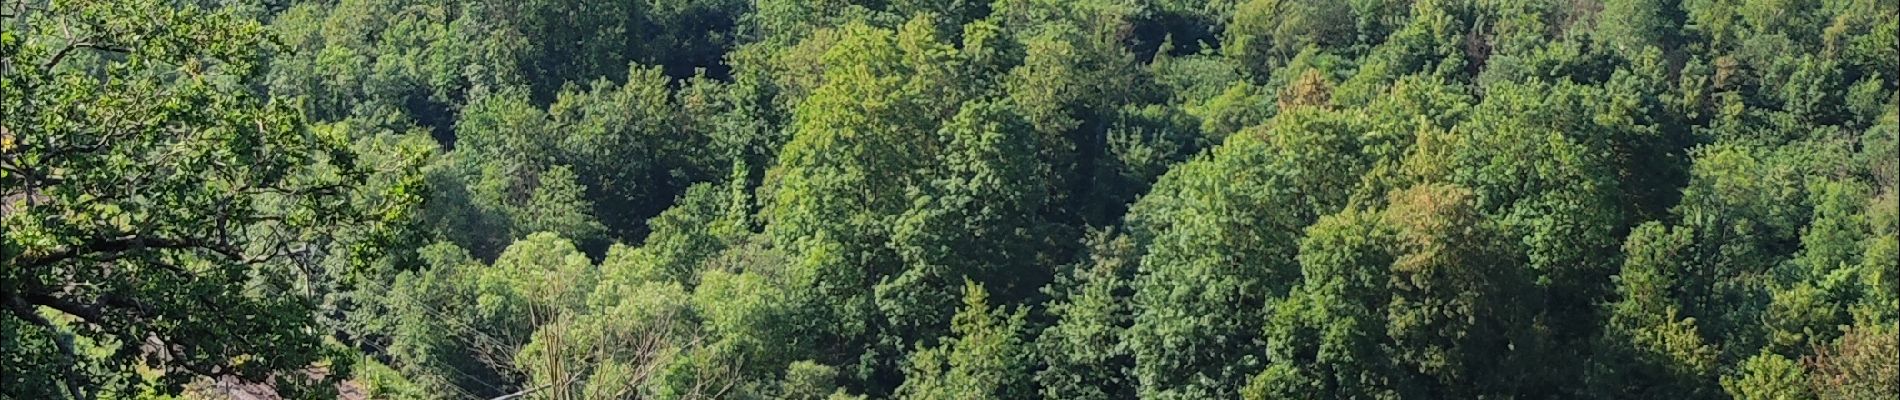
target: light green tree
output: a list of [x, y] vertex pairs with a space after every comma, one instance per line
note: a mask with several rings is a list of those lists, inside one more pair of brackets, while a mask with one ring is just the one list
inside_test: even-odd
[[906, 369], [904, 384], [898, 388], [896, 397], [910, 399], [1002, 399], [1033, 397], [1031, 373], [1034, 364], [1031, 347], [1027, 341], [1026, 310], [1009, 311], [1007, 307], [991, 308], [986, 290], [979, 284], [966, 280], [963, 304], [952, 320], [951, 336], [945, 338], [939, 347], [921, 349], [911, 354]]

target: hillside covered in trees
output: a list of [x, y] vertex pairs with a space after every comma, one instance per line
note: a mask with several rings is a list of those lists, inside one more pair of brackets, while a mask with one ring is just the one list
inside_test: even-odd
[[0, 265], [0, 399], [189, 399], [262, 394], [289, 398], [524, 399], [1900, 399], [1900, 5], [1891, 0], [11, 0], [0, 2]]

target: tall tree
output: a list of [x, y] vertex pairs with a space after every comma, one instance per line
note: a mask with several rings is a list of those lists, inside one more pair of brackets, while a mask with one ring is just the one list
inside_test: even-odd
[[959, 296], [958, 283], [969, 279], [992, 288], [1006, 302], [1029, 298], [1053, 274], [1041, 270], [1039, 253], [1051, 229], [1039, 213], [1050, 189], [1042, 180], [1041, 166], [1035, 160], [1036, 141], [1033, 131], [1004, 104], [975, 101], [963, 104], [962, 110], [939, 131], [944, 148], [935, 164], [939, 169], [927, 188], [915, 197], [914, 204], [896, 219], [890, 243], [905, 263], [904, 271], [880, 283], [876, 289], [878, 305], [899, 331], [909, 338], [929, 338], [942, 335]]
[[909, 399], [1011, 399], [1033, 397], [1031, 372], [1034, 362], [1026, 337], [1026, 310], [1009, 311], [1008, 307], [990, 308], [987, 291], [980, 285], [966, 280], [963, 304], [952, 320], [952, 337], [946, 338], [940, 347], [921, 349], [911, 355], [904, 384], [898, 388], [897, 397]]
[[[1, 394], [18, 398], [129, 396], [148, 383], [158, 393], [175, 393], [198, 377], [277, 383], [282, 391], [319, 393], [348, 374], [349, 362], [324, 345], [314, 319], [323, 261], [360, 266], [403, 238], [400, 229], [422, 194], [414, 175], [425, 152], [406, 148], [380, 165], [369, 165], [351, 149], [349, 130], [308, 127], [291, 106], [252, 91], [269, 42], [260, 25], [233, 11], [156, 1], [16, 2], [0, 7], [6, 15], [0, 45], [4, 49], [0, 133], [0, 232], [0, 298], [9, 310], [0, 316], [6, 342], [0, 357], [8, 367]], [[140, 370], [158, 371], [156, 383], [141, 379]]]
[[1183, 164], [1170, 171], [1129, 215], [1132, 233], [1149, 246], [1141, 261], [1142, 273], [1133, 280], [1135, 318], [1124, 339], [1136, 362], [1134, 372], [1142, 396], [1165, 398], [1232, 397], [1245, 379], [1263, 367], [1261, 335], [1267, 302], [1285, 295], [1298, 279], [1295, 261], [1296, 231], [1312, 218], [1289, 184], [1293, 179], [1277, 164], [1276, 148], [1260, 134], [1236, 134], [1211, 154]]
[[918, 338], [887, 330], [874, 296], [876, 283], [904, 272], [901, 256], [890, 244], [897, 218], [912, 205], [909, 192], [930, 186], [933, 176], [926, 172], [946, 144], [936, 135], [937, 121], [949, 119], [962, 101], [958, 83], [952, 79], [960, 58], [951, 46], [937, 39], [929, 20], [919, 17], [896, 32], [855, 22], [845, 27], [842, 38], [823, 53], [823, 83], [797, 107], [792, 126], [793, 136], [781, 151], [768, 198], [764, 199], [766, 230], [776, 245], [794, 256], [796, 285], [810, 294], [801, 298], [826, 315], [806, 323], [822, 325], [806, 331], [826, 337], [828, 362], [859, 364], [846, 374], [880, 393], [896, 385], [895, 367], [907, 342]]
[[1045, 399], [1092, 399], [1101, 400], [1133, 397], [1136, 383], [1128, 373], [1133, 363], [1122, 336], [1132, 321], [1129, 281], [1134, 274], [1140, 256], [1138, 246], [1125, 235], [1094, 232], [1088, 238], [1088, 258], [1075, 265], [1070, 273], [1059, 275], [1049, 287], [1051, 298], [1047, 312], [1056, 322], [1042, 331], [1036, 342], [1037, 349], [1047, 367], [1037, 372], [1036, 380]]

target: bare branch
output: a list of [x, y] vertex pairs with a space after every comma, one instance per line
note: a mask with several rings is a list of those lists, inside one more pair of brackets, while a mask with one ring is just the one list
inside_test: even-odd
[[28, 304], [43, 306], [77, 317], [91, 324], [104, 326], [106, 321], [103, 312], [94, 306], [83, 304], [41, 293], [29, 293], [22, 294], [21, 298]]
[[196, 241], [166, 238], [131, 235], [95, 240], [72, 246], [63, 246], [44, 253], [24, 255], [11, 261], [16, 265], [29, 268], [42, 266], [90, 254], [103, 253], [118, 253], [142, 249], [183, 249], [204, 246]]
[[508, 400], [523, 397], [536, 392], [551, 387], [545, 384], [536, 387], [530, 388], [524, 390], [494, 398], [490, 400]]
[[57, 66], [66, 57], [73, 51], [81, 48], [125, 54], [132, 50], [107, 44], [89, 41], [72, 42], [54, 54], [52, 58], [41, 66], [45, 69], [51, 69]]

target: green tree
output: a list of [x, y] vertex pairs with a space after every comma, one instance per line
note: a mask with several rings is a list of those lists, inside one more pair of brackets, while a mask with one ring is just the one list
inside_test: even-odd
[[910, 356], [903, 385], [898, 388], [896, 397], [912, 399], [1007, 399], [1032, 397], [1034, 392], [1030, 376], [1034, 363], [1030, 347], [1026, 340], [1026, 310], [1008, 311], [1007, 307], [990, 308], [987, 291], [979, 284], [966, 280], [963, 305], [953, 318], [951, 332], [953, 336], [945, 339], [940, 347], [921, 349]]
[[837, 375], [836, 369], [831, 367], [809, 361], [794, 362], [786, 371], [784, 379], [779, 386], [778, 394], [780, 398], [795, 400], [818, 400], [841, 397], [842, 393], [834, 381]]
[[1598, 38], [1620, 53], [1633, 54], [1640, 51], [1645, 47], [1670, 48], [1673, 44], [1678, 31], [1675, 14], [1681, 12], [1675, 8], [1673, 3], [1653, 0], [1609, 0], [1603, 2], [1601, 12], [1595, 16], [1596, 20], [1595, 32]]
[[881, 281], [875, 289], [879, 308], [904, 337], [927, 338], [942, 335], [959, 293], [955, 282], [971, 280], [996, 289], [1004, 302], [1026, 298], [1043, 285], [1051, 274], [1040, 270], [1038, 252], [1049, 229], [1039, 213], [1050, 190], [1035, 159], [1035, 133], [1003, 103], [971, 102], [941, 128], [939, 142], [943, 143], [929, 188], [914, 196], [913, 205], [896, 218], [890, 244], [906, 264], [900, 274]]
[[1698, 317], [1706, 336], [1723, 349], [1724, 358], [1738, 360], [1753, 353], [1764, 344], [1765, 328], [1759, 319], [1771, 300], [1770, 290], [1776, 282], [1772, 275], [1777, 266], [1791, 259], [1799, 245], [1799, 231], [1807, 210], [1796, 170], [1777, 166], [1781, 159], [1747, 147], [1719, 146], [1703, 149], [1694, 166], [1690, 183], [1683, 191], [1683, 199], [1675, 210], [1683, 225], [1697, 234], [1686, 269], [1686, 295], [1694, 301], [1685, 302], [1685, 315]]
[[[652, 231], [644, 243], [636, 247], [617, 244], [609, 249], [601, 265], [604, 274], [631, 282], [666, 281], [680, 283], [690, 289], [698, 284], [699, 276], [706, 267], [702, 264], [743, 239], [751, 231], [745, 222], [747, 209], [744, 203], [734, 203], [734, 194], [730, 188], [721, 188], [709, 182], [691, 187], [675, 206], [648, 221], [648, 226]], [[745, 183], [739, 180], [728, 185]]]
[[688, 295], [676, 282], [646, 282], [605, 288], [588, 301], [592, 306], [586, 311], [554, 316], [535, 330], [530, 340], [512, 357], [516, 366], [527, 375], [526, 388], [539, 388], [552, 398], [593, 399], [617, 399], [656, 396], [665, 391], [663, 370], [689, 356], [684, 346], [697, 342], [690, 336], [695, 334], [694, 317]]
[[1253, 379], [1242, 395], [1249, 398], [1290, 398], [1306, 396], [1342, 398], [1395, 398], [1405, 395], [1419, 395], [1417, 378], [1395, 363], [1390, 350], [1384, 308], [1393, 301], [1390, 280], [1396, 234], [1380, 214], [1349, 209], [1320, 219], [1309, 228], [1301, 241], [1299, 259], [1304, 280], [1287, 299], [1274, 304], [1265, 332], [1270, 365]]
[[[1101, 190], [1096, 183], [1101, 165], [1109, 164], [1108, 132], [1123, 104], [1140, 104], [1157, 93], [1147, 72], [1127, 49], [1120, 47], [1110, 32], [1091, 31], [1105, 25], [1082, 25], [1057, 16], [1081, 18], [1100, 11], [1099, 18], [1119, 19], [1118, 12], [1090, 8], [1104, 5], [1092, 2], [1009, 2], [995, 7], [1006, 7], [1003, 28], [1014, 35], [1022, 51], [1021, 61], [1000, 78], [1002, 92], [1037, 134], [1038, 163], [1045, 165], [1042, 180], [1053, 188], [1050, 204], [1059, 206], [1052, 218], [1060, 222], [1079, 221], [1098, 224], [1108, 224], [1115, 216], [1106, 212], [1121, 209], [1128, 199], [1117, 198], [1114, 190]], [[1055, 19], [1031, 28], [1010, 25], [1016, 11]]]
[[495, 43], [513, 49], [513, 67], [534, 88], [537, 99], [549, 100], [567, 83], [588, 81], [598, 77], [625, 79], [626, 64], [662, 65], [669, 75], [683, 78], [693, 75], [696, 69], [721, 66], [718, 59], [732, 40], [738, 17], [734, 12], [745, 7], [727, 0], [684, 0], [598, 4], [574, 0], [532, 0], [528, 1], [482, 1], [469, 5], [470, 18], [491, 27]]
[[1900, 301], [1900, 145], [1900, 11], [1883, 0], [757, 0], [34, 0], [0, 4], [0, 306], [0, 365], [0, 398], [224, 396], [235, 389], [310, 398], [348, 396], [348, 378], [374, 396], [602, 398], [1687, 398], [1751, 397], [1888, 398]]
[[945, 144], [935, 134], [938, 120], [947, 119], [958, 103], [950, 76], [957, 54], [947, 45], [936, 40], [925, 19], [915, 19], [899, 33], [858, 23], [845, 26], [843, 37], [823, 54], [824, 83], [798, 106], [792, 122], [793, 137], [779, 153], [779, 164], [767, 175], [776, 177], [763, 199], [765, 230], [775, 245], [796, 259], [792, 274], [812, 308], [823, 311], [804, 323], [823, 325], [807, 331], [826, 336], [825, 362], [860, 364], [847, 375], [882, 391], [895, 385], [894, 368], [905, 345], [889, 339], [918, 339], [885, 334], [873, 289], [882, 280], [902, 273], [903, 260], [889, 244], [896, 218], [912, 205], [909, 190], [930, 186], [933, 177], [925, 172]]
[[1686, 313], [1683, 305], [1696, 300], [1693, 287], [1703, 281], [1692, 268], [1695, 235], [1690, 228], [1671, 228], [1652, 222], [1639, 226], [1630, 233], [1623, 248], [1625, 262], [1616, 278], [1619, 300], [1609, 305], [1607, 326], [1599, 341], [1591, 377], [1593, 388], [1600, 396], [1616, 396], [1691, 398], [1709, 398], [1715, 395], [1718, 350], [1705, 340], [1695, 318]]
[[[437, 242], [419, 250], [423, 265], [417, 270], [398, 273], [387, 285], [365, 284], [366, 288], [384, 295], [380, 310], [389, 323], [358, 340], [389, 358], [392, 367], [430, 393], [466, 393], [491, 396], [503, 395], [509, 383], [517, 382], [521, 375], [511, 361], [533, 327], [521, 319], [507, 315], [483, 314], [477, 308], [483, 296], [476, 282], [487, 267], [453, 243]], [[490, 296], [486, 302], [491, 305], [504, 299]]]
[[1630, 119], [1628, 105], [1608, 101], [1602, 88], [1575, 85], [1509, 84], [1489, 89], [1486, 99], [1472, 109], [1470, 118], [1449, 131], [1418, 136], [1406, 163], [1408, 172], [1426, 182], [1442, 179], [1469, 189], [1480, 210], [1500, 223], [1527, 258], [1527, 268], [1535, 273], [1535, 282], [1547, 291], [1553, 329], [1569, 342], [1595, 336], [1596, 305], [1608, 294], [1620, 232], [1627, 228], [1630, 211], [1619, 205], [1633, 203], [1618, 185], [1622, 163], [1633, 158], [1620, 144], [1639, 139], [1650, 131]]
[[1230, 57], [1239, 61], [1243, 68], [1263, 78], [1298, 53], [1310, 46], [1329, 48], [1345, 47], [1357, 40], [1352, 6], [1343, 1], [1309, 1], [1249, 0], [1238, 6], [1224, 33], [1223, 50]]
[[1243, 393], [1248, 398], [1279, 398], [1311, 395], [1376, 398], [1552, 395], [1566, 390], [1553, 376], [1522, 372], [1548, 361], [1549, 339], [1533, 325], [1539, 293], [1519, 266], [1520, 258], [1504, 240], [1502, 227], [1479, 212], [1473, 193], [1453, 185], [1429, 184], [1394, 192], [1387, 208], [1376, 213], [1350, 209], [1324, 218], [1309, 228], [1299, 258], [1304, 279], [1289, 297], [1276, 303], [1265, 330], [1270, 364]]
[[[314, 315], [326, 277], [304, 275], [328, 262], [359, 269], [385, 251], [398, 251], [403, 227], [423, 193], [415, 174], [426, 149], [401, 149], [382, 164], [361, 163], [347, 130], [309, 127], [293, 107], [253, 91], [270, 42], [262, 27], [235, 10], [169, 2], [123, 1], [18, 3], [2, 6], [0, 80], [0, 221], [0, 298], [9, 310], [0, 316], [0, 362], [8, 365], [0, 395], [16, 398], [94, 398], [176, 393], [199, 377], [231, 377], [248, 382], [271, 383], [292, 396], [319, 397], [349, 373], [350, 360], [323, 343]], [[333, 373], [325, 376], [301, 373], [326, 366]]]
[[1284, 296], [1298, 279], [1294, 258], [1298, 229], [1314, 219], [1291, 185], [1294, 179], [1279, 163], [1279, 148], [1257, 133], [1234, 135], [1212, 153], [1175, 167], [1129, 212], [1130, 233], [1148, 246], [1141, 262], [1143, 273], [1134, 278], [1134, 321], [1124, 338], [1135, 361], [1134, 374], [1142, 396], [1168, 398], [1231, 397], [1262, 365], [1261, 331], [1268, 301]]
[[636, 66], [627, 71], [625, 83], [617, 85], [605, 79], [595, 81], [585, 90], [563, 90], [548, 108], [550, 133], [558, 135], [556, 146], [562, 162], [572, 165], [589, 198], [613, 200], [595, 203], [589, 212], [612, 231], [612, 236], [629, 240], [643, 239], [647, 232], [644, 222], [662, 211], [693, 182], [703, 180], [716, 168], [707, 150], [707, 135], [691, 130], [669, 88], [670, 81], [659, 68]]
[[1060, 274], [1047, 290], [1052, 298], [1047, 304], [1047, 313], [1057, 322], [1042, 330], [1036, 341], [1037, 350], [1047, 367], [1035, 374], [1044, 399], [1094, 399], [1101, 400], [1134, 397], [1135, 383], [1127, 373], [1133, 362], [1123, 341], [1124, 333], [1132, 321], [1130, 282], [1140, 257], [1138, 247], [1126, 236], [1094, 231], [1088, 238], [1088, 258], [1074, 266], [1069, 274]]
[[1740, 366], [1740, 370], [1736, 375], [1722, 378], [1722, 387], [1734, 398], [1747, 400], [1760, 399], [1811, 399], [1815, 397], [1808, 389], [1804, 369], [1796, 362], [1775, 354], [1763, 354], [1750, 358]]

